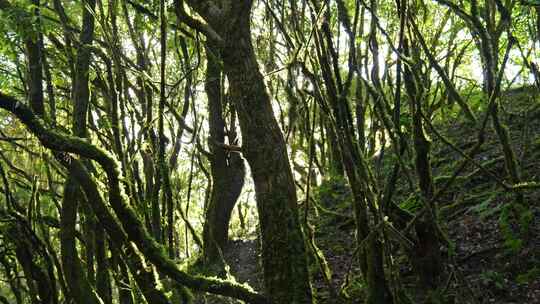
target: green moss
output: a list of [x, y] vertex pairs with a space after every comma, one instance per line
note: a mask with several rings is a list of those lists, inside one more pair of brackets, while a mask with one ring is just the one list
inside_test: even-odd
[[527, 284], [534, 281], [538, 279], [540, 279], [540, 266], [536, 266], [524, 273], [517, 276], [516, 281], [520, 284]]
[[399, 204], [399, 207], [405, 210], [410, 212], [414, 212], [421, 208], [422, 207], [422, 203], [418, 197], [417, 194], [411, 194], [410, 196]]

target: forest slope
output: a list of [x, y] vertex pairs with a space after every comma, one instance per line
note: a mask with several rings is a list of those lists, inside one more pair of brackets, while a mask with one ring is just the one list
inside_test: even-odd
[[[509, 205], [513, 203], [512, 194], [506, 192], [494, 181], [495, 177], [503, 179], [505, 170], [501, 149], [492, 130], [488, 129], [486, 135], [487, 140], [482, 149], [474, 158], [489, 174], [469, 163], [441, 200], [441, 225], [454, 248], [444, 253], [449, 261], [444, 293], [448, 303], [540, 303], [540, 194], [540, 190], [526, 192], [527, 208], [516, 214], [509, 214]], [[335, 298], [314, 261], [311, 268], [315, 275], [314, 285], [320, 303], [360, 303], [363, 296], [360, 269], [354, 258], [354, 226], [352, 221], [350, 192], [344, 179], [334, 178], [326, 180], [314, 190], [316, 206], [310, 220], [315, 226], [316, 243], [323, 252], [333, 274], [332, 287], [339, 295], [339, 300]], [[538, 180], [540, 176], [540, 95], [535, 89], [527, 87], [512, 90], [505, 93], [502, 98], [503, 118], [511, 131], [511, 138], [522, 167], [524, 180]], [[255, 264], [259, 254], [254, 240], [234, 240], [225, 254], [233, 273], [240, 282], [247, 282], [257, 289], [261, 286], [261, 269]], [[461, 158], [459, 154], [431, 133], [433, 143], [433, 165], [434, 177], [437, 187], [444, 185]], [[460, 115], [441, 118], [436, 125], [443, 136], [462, 150], [475, 141], [476, 134]], [[403, 255], [394, 262], [396, 270], [406, 283], [405, 287], [414, 304], [422, 298], [423, 292], [418, 286], [411, 267]], [[395, 198], [402, 208], [414, 211], [420, 206], [415, 200], [415, 193], [411, 193], [403, 176], [401, 175]], [[391, 161], [383, 161], [379, 175], [383, 178], [391, 171]], [[519, 225], [511, 221], [514, 217], [518, 219]], [[221, 298], [216, 304], [226, 300]]]

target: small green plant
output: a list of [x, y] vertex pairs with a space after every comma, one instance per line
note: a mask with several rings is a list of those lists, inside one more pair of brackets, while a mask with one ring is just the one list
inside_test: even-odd
[[400, 208], [401, 208], [410, 212], [414, 212], [418, 210], [418, 209], [422, 207], [421, 201], [419, 199], [416, 194], [411, 194], [407, 199], [403, 201], [399, 204]]
[[496, 196], [496, 193], [492, 193], [484, 200], [480, 203], [470, 208], [470, 210], [474, 211], [475, 212], [479, 215], [481, 220], [483, 220], [500, 211], [502, 206], [503, 205], [498, 205], [494, 207], [491, 203]]
[[531, 210], [520, 204], [516, 203], [508, 204], [503, 205], [499, 219], [499, 224], [501, 232], [503, 236], [505, 245], [511, 253], [517, 253], [523, 248], [524, 240], [527, 239], [531, 224], [534, 216]]
[[502, 274], [496, 271], [490, 270], [486, 271], [485, 271], [480, 274], [480, 279], [482, 283], [486, 286], [493, 286], [497, 288], [498, 289], [503, 289], [504, 287], [504, 278]]
[[341, 176], [332, 176], [322, 181], [321, 185], [314, 189], [314, 199], [319, 202], [323, 206], [328, 208], [330, 207], [339, 209], [345, 206], [350, 206], [352, 199], [352, 195], [349, 187], [346, 180]]
[[516, 282], [520, 284], [526, 284], [531, 282], [535, 280], [540, 278], [540, 267], [536, 266], [537, 267], [534, 267], [525, 273], [518, 275], [516, 279]]

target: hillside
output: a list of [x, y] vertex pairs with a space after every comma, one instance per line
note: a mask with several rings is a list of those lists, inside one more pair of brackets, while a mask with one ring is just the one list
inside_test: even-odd
[[[453, 248], [445, 248], [445, 258], [448, 262], [444, 288], [441, 292], [448, 303], [490, 303], [503, 304], [540, 303], [540, 203], [540, 189], [525, 192], [526, 208], [520, 213], [512, 213], [508, 207], [515, 202], [512, 193], [506, 192], [494, 180], [495, 176], [504, 181], [504, 159], [493, 130], [488, 128], [486, 132], [486, 142], [474, 159], [484, 170], [469, 163], [459, 175], [440, 200], [440, 223]], [[314, 285], [319, 303], [360, 303], [363, 296], [360, 269], [355, 257], [354, 234], [350, 192], [344, 179], [331, 179], [314, 189], [316, 205], [312, 211], [310, 221], [314, 226], [316, 244], [321, 249], [332, 273], [331, 289], [315, 260], [311, 260], [311, 268], [314, 274]], [[504, 93], [501, 103], [504, 109], [503, 119], [511, 131], [511, 138], [523, 169], [522, 176], [524, 180], [536, 181], [540, 178], [540, 93], [535, 88], [525, 87]], [[257, 261], [260, 256], [257, 240], [237, 240], [231, 242], [224, 256], [231, 265], [231, 273], [240, 282], [246, 282], [258, 291], [262, 282], [262, 271]], [[452, 174], [457, 162], [461, 162], [460, 154], [430, 133], [433, 143], [433, 173], [437, 188], [442, 187]], [[475, 141], [477, 135], [466, 120], [457, 115], [444, 118], [437, 122], [437, 128], [444, 137], [460, 149], [465, 149]], [[393, 263], [400, 278], [406, 282], [403, 286], [413, 303], [420, 303], [425, 294], [417, 284], [412, 268], [396, 242], [390, 242], [397, 255]], [[413, 213], [420, 206], [414, 200], [414, 194], [409, 191], [402, 175], [393, 200]], [[387, 161], [382, 164], [380, 177], [384, 178], [392, 169], [391, 162]], [[221, 298], [207, 303], [227, 303], [226, 299]]]

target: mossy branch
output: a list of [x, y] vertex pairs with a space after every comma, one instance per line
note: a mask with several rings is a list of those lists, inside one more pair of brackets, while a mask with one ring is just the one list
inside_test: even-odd
[[45, 127], [43, 121], [36, 116], [27, 106], [12, 97], [0, 92], [0, 107], [14, 114], [39, 140], [43, 146], [55, 151], [71, 153], [96, 161], [100, 165], [107, 175], [109, 192], [109, 202], [126, 232], [130, 241], [135, 243], [144, 256], [156, 266], [159, 271], [179, 283], [195, 290], [236, 298], [253, 304], [267, 303], [266, 297], [255, 293], [240, 285], [217, 279], [190, 275], [180, 270], [173, 260], [169, 259], [163, 247], [153, 240], [136, 214], [127, 204], [123, 197], [120, 187], [120, 174], [117, 162], [108, 153], [80, 138], [67, 135]]

